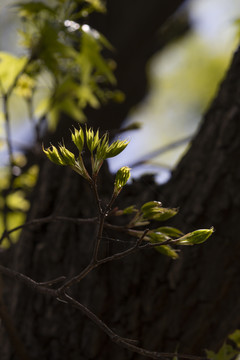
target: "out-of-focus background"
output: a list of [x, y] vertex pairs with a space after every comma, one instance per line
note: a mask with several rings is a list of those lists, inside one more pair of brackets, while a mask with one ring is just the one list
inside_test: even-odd
[[[127, 149], [120, 155], [109, 162], [111, 170], [115, 171], [122, 165], [132, 165], [132, 174], [136, 177], [145, 172], [157, 173], [157, 181], [165, 182], [169, 177], [172, 170], [189, 145], [189, 141], [198, 128], [202, 115], [213, 97], [228, 65], [239, 38], [237, 20], [240, 16], [240, 2], [236, 0], [188, 0], [182, 10], [188, 13], [191, 23], [191, 30], [179, 40], [171, 44], [149, 61], [147, 68], [150, 90], [144, 101], [131, 111], [125, 121], [125, 125], [137, 122], [141, 124], [141, 129], [124, 134], [123, 137], [131, 140]], [[17, 29], [19, 25], [13, 1], [1, 0], [0, 9], [0, 51], [10, 52], [17, 55], [21, 54], [22, 50], [18, 43]], [[13, 96], [11, 100], [11, 116], [12, 140], [17, 149], [27, 142], [30, 145], [33, 138], [32, 127], [27, 120], [26, 108], [19, 97]], [[4, 139], [5, 134], [3, 121], [0, 116], [0, 145], [1, 165], [7, 160]], [[149, 158], [148, 154], [156, 151], [156, 156]], [[134, 166], [138, 161], [140, 165]], [[168, 151], [162, 151], [167, 147]]]

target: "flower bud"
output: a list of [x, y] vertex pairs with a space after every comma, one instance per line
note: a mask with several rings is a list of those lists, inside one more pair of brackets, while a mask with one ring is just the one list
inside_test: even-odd
[[114, 184], [114, 192], [116, 193], [120, 192], [123, 186], [125, 186], [125, 185], [130, 177], [130, 168], [126, 166], [125, 166], [121, 168], [117, 172]]
[[61, 156], [63, 160], [63, 165], [65, 165], [74, 166], [75, 164], [76, 163], [74, 154], [67, 149], [66, 148], [64, 145], [59, 145], [59, 149], [61, 153]]
[[51, 145], [52, 146], [46, 149], [44, 149], [43, 145], [42, 148], [43, 151], [49, 159], [49, 160], [58, 165], [65, 165], [62, 158], [57, 149], [55, 146]]
[[105, 156], [105, 159], [108, 158], [114, 157], [121, 153], [127, 146], [129, 143], [129, 141], [124, 140], [122, 141], [118, 140], [116, 141], [115, 141], [107, 148]]
[[204, 242], [211, 236], [214, 231], [214, 228], [212, 227], [209, 229], [200, 229], [189, 233], [179, 238], [178, 244], [183, 245], [192, 245], [199, 244]]
[[91, 153], [93, 153], [93, 152], [99, 143], [99, 131], [95, 132], [97, 133], [95, 135], [94, 132], [91, 128], [87, 130], [87, 127], [86, 130], [86, 140], [87, 146]]
[[71, 138], [72, 136], [72, 140], [78, 149], [80, 154], [81, 154], [84, 144], [84, 134], [82, 129], [81, 127], [78, 131], [75, 127], [74, 129], [74, 133], [72, 133]]

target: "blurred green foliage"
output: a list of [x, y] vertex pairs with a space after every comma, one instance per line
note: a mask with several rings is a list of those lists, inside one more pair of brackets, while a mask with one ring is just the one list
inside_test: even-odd
[[[223, 343], [221, 347], [218, 352], [207, 350], [206, 351], [207, 358], [210, 360], [230, 360], [234, 359], [239, 360], [240, 358], [240, 330], [235, 330], [233, 333], [228, 336], [228, 341]], [[233, 344], [229, 344], [229, 339], [232, 343]]]
[[[105, 12], [105, 6], [101, 0], [55, 0], [48, 3], [44, 1], [25, 1], [15, 3], [13, 7], [22, 24], [19, 32], [23, 56], [18, 56], [5, 52], [0, 52], [0, 90], [2, 109], [0, 116], [0, 145], [2, 149], [7, 148], [10, 164], [2, 167], [0, 175], [0, 211], [1, 215], [0, 224], [0, 235], [5, 230], [23, 223], [29, 206], [28, 193], [36, 181], [37, 173], [37, 166], [27, 166], [25, 171], [23, 162], [16, 158], [11, 136], [11, 126], [13, 118], [29, 118], [39, 147], [41, 142], [40, 127], [45, 120], [50, 130], [54, 130], [61, 114], [65, 114], [77, 121], [85, 121], [84, 109], [88, 106], [98, 108], [100, 104], [112, 98], [121, 98], [119, 91], [109, 91], [109, 85], [115, 85], [116, 81], [113, 73], [114, 65], [112, 60], [105, 60], [102, 55], [103, 49], [113, 50], [111, 45], [104, 36], [87, 24], [88, 16], [94, 11]], [[4, 239], [3, 246], [7, 246], [8, 241]], [[16, 239], [16, 232], [13, 238], [7, 240], [12, 241]]]

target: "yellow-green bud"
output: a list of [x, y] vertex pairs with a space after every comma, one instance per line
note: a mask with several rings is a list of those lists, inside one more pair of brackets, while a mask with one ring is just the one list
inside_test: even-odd
[[44, 149], [43, 145], [42, 148], [43, 151], [49, 159], [49, 160], [58, 165], [65, 165], [65, 163], [63, 161], [62, 157], [59, 153], [56, 147], [52, 145], [50, 145], [52, 146], [46, 149]]
[[117, 172], [114, 184], [114, 192], [117, 193], [121, 190], [124, 185], [125, 187], [125, 185], [130, 177], [130, 168], [126, 166], [125, 166], [121, 168]]
[[157, 201], [150, 201], [148, 202], [143, 205], [142, 206], [141, 208], [142, 212], [146, 212], [151, 209], [154, 208], [160, 208], [162, 206], [161, 202]]
[[185, 245], [192, 245], [199, 244], [204, 242], [211, 236], [214, 231], [214, 228], [212, 227], [209, 229], [200, 229], [189, 233], [179, 238], [178, 244]]
[[59, 145], [59, 149], [61, 153], [61, 155], [63, 162], [64, 165], [74, 166], [76, 162], [74, 154], [67, 149], [66, 148], [64, 145]]
[[105, 156], [105, 159], [108, 158], [114, 157], [121, 153], [127, 146], [129, 143], [129, 141], [124, 140], [122, 141], [118, 140], [116, 141], [115, 141], [107, 148]]
[[78, 149], [79, 151], [79, 153], [81, 153], [84, 145], [84, 133], [81, 127], [78, 131], [75, 127], [74, 129], [74, 133], [72, 133], [71, 138], [72, 136], [72, 140]]
[[176, 215], [178, 211], [178, 209], [170, 208], [163, 208], [161, 202], [155, 201], [151, 201], [146, 203], [141, 207], [141, 211], [143, 212], [143, 217], [146, 219], [150, 219], [158, 221], [164, 221]]
[[95, 135], [93, 129], [87, 129], [86, 127], [86, 140], [87, 146], [91, 153], [93, 153], [94, 149], [96, 148], [99, 143], [99, 131], [95, 132], [97, 133]]

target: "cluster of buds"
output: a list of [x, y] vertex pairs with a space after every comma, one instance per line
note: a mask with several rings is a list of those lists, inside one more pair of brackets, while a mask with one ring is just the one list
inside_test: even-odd
[[[109, 136], [106, 132], [101, 138], [98, 131], [94, 132], [91, 128], [89, 129], [85, 128], [85, 133], [81, 126], [78, 131], [75, 127], [71, 135], [73, 142], [78, 150], [78, 157], [66, 148], [64, 144], [59, 144], [58, 148], [52, 145], [48, 148], [43, 150], [49, 159], [55, 164], [65, 166], [69, 166], [92, 184], [95, 183], [98, 173], [104, 161], [108, 158], [114, 157], [121, 153], [128, 145], [128, 141], [124, 140], [117, 140], [109, 144]], [[143, 230], [132, 230], [132, 228], [141, 227], [147, 225], [152, 221], [165, 221], [173, 217], [178, 213], [178, 209], [174, 208], [164, 208], [160, 201], [150, 201], [142, 205], [140, 209], [136, 209], [134, 205], [122, 210], [115, 211], [115, 215], [134, 214], [127, 227], [130, 235], [136, 236], [140, 238], [144, 236], [143, 240], [147, 241], [153, 244], [154, 248], [161, 253], [174, 259], [178, 258], [178, 250], [172, 248], [171, 244], [182, 245], [191, 245], [200, 244], [206, 241], [212, 235], [214, 228], [196, 230], [185, 235], [179, 230], [173, 227], [163, 226], [150, 230], [145, 235]], [[130, 177], [130, 167], [124, 166], [118, 170], [115, 179], [112, 199], [114, 200], [118, 196], [122, 189], [126, 184]], [[84, 164], [82, 154], [85, 144], [89, 151], [91, 156], [91, 162], [92, 174], [90, 176]]]
[[[64, 144], [59, 144], [58, 148], [52, 145], [48, 148], [43, 150], [49, 159], [54, 163], [58, 165], [69, 166], [75, 171], [89, 181], [96, 178], [104, 160], [118, 155], [125, 149], [129, 142], [125, 140], [117, 140], [109, 144], [109, 136], [107, 132], [100, 138], [98, 129], [95, 133], [90, 127], [89, 129], [85, 128], [85, 134], [81, 127], [78, 129], [75, 128], [71, 135], [73, 142], [77, 148], [79, 153], [77, 157], [70, 151], [66, 148]], [[114, 193], [120, 192], [120, 190], [126, 183], [130, 176], [130, 170], [127, 166], [119, 170], [116, 177], [114, 188]], [[91, 154], [92, 178], [89, 174], [84, 164], [82, 156], [82, 153], [85, 143]]]
[[[174, 259], [178, 258], [178, 250], [174, 249], [171, 245], [196, 245], [205, 242], [212, 234], [214, 230], [213, 228], [207, 229], [201, 229], [188, 233], [185, 236], [179, 229], [168, 226], [162, 226], [148, 231], [143, 240], [158, 245], [154, 248], [161, 253]], [[162, 222], [167, 220], [177, 214], [178, 210], [171, 208], [163, 208], [160, 201], [149, 201], [141, 206], [139, 210], [132, 206], [126, 208], [126, 209], [117, 211], [117, 215], [121, 215], [125, 214], [129, 215], [134, 214], [128, 225], [128, 228], [146, 226], [152, 221]], [[144, 231], [135, 231], [131, 234], [138, 237], [143, 236]]]

